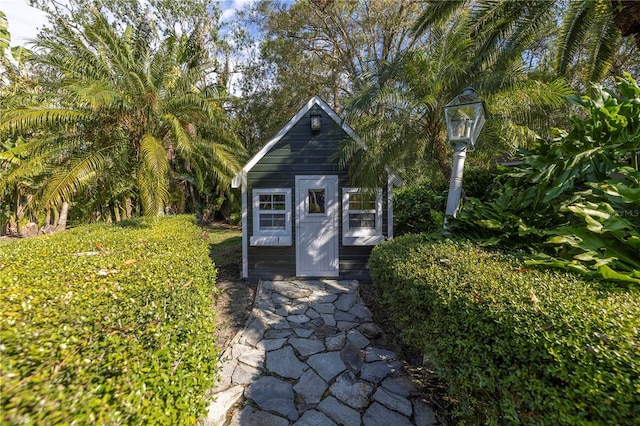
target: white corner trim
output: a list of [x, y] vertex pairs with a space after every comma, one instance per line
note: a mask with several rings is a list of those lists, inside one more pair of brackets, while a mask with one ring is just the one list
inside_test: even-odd
[[234, 176], [231, 182], [231, 187], [233, 188], [237, 188], [246, 186], [246, 179], [247, 175], [245, 171], [240, 171], [239, 173]]
[[388, 181], [389, 185], [392, 185], [392, 187], [399, 187], [403, 186], [404, 182], [395, 172], [388, 167], [384, 167], [388, 175]]
[[247, 189], [246, 185], [242, 185], [241, 193], [242, 215], [242, 278], [248, 278], [248, 226], [247, 222], [248, 220], [247, 199]]

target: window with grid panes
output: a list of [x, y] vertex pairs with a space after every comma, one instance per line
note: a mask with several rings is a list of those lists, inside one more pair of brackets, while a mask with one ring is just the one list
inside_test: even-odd
[[349, 214], [348, 212], [349, 229], [375, 229], [376, 210], [375, 205], [375, 195], [372, 193], [358, 192], [354, 192], [347, 195], [349, 199], [348, 204]]
[[285, 194], [259, 194], [259, 208], [258, 212], [259, 216], [259, 226], [260, 230], [286, 230], [286, 198]]
[[253, 190], [253, 221], [254, 227], [251, 239], [251, 245], [291, 245], [291, 189], [265, 189], [261, 188]]
[[360, 188], [343, 188], [343, 245], [371, 245], [376, 244], [382, 240], [382, 220], [381, 216], [382, 208], [382, 189], [368, 190]]

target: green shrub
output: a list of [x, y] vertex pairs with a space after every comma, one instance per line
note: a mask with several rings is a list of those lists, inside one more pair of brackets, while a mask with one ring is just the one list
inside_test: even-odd
[[496, 190], [494, 182], [496, 172], [496, 168], [489, 169], [481, 167], [470, 167], [465, 169], [463, 179], [463, 188], [465, 197], [473, 197], [483, 201], [491, 199], [495, 190]]
[[58, 235], [18, 241], [0, 246], [0, 363], [2, 370], [0, 397], [2, 424], [194, 424], [206, 408], [205, 392], [213, 385], [216, 369], [217, 351], [212, 338], [214, 327], [211, 296], [214, 291], [216, 271], [208, 256], [208, 242], [200, 237], [194, 221], [184, 216], [138, 220], [118, 225], [99, 224], [80, 227]]
[[624, 291], [600, 281], [589, 281], [578, 275], [562, 271], [531, 269], [513, 256], [484, 250], [470, 243], [429, 242], [426, 235], [407, 235], [374, 248], [370, 261], [373, 283], [381, 290], [382, 301], [401, 330], [405, 342], [429, 355], [437, 372], [445, 379], [457, 404], [457, 418], [463, 424], [626, 425], [636, 424], [640, 414], [640, 294], [633, 290]]
[[411, 186], [399, 188], [394, 190], [394, 230], [397, 235], [411, 233], [430, 232], [442, 227], [444, 208], [446, 204], [446, 199], [444, 195], [444, 190], [439, 188], [433, 188], [427, 184]]
[[[447, 188], [445, 182], [423, 182], [417, 185], [405, 186], [394, 190], [394, 232], [398, 235], [410, 233], [432, 232], [442, 228], [446, 203]], [[464, 189], [466, 197], [475, 197], [485, 201], [490, 195], [494, 175], [487, 169], [475, 167], [465, 170], [464, 179]]]
[[529, 261], [623, 282], [640, 283], [640, 174], [637, 155], [640, 151], [640, 87], [628, 73], [617, 82], [617, 93], [596, 85], [594, 97], [570, 97], [570, 102], [582, 111], [583, 117], [571, 117], [573, 127], [570, 132], [558, 131], [558, 137], [550, 141], [540, 141], [533, 149], [520, 151], [515, 157], [523, 162], [520, 166], [505, 170], [496, 179], [493, 200], [467, 198], [458, 216], [448, 222], [449, 229], [456, 235], [502, 246], [527, 250], [534, 254]]

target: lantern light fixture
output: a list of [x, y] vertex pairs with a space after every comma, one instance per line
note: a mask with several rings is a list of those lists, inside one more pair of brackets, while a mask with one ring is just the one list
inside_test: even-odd
[[449, 141], [454, 149], [453, 165], [445, 214], [456, 217], [462, 192], [463, 169], [467, 151], [475, 150], [475, 144], [485, 122], [487, 114], [485, 105], [476, 94], [473, 88], [467, 86], [462, 94], [457, 96], [444, 107], [445, 119]]
[[322, 122], [321, 121], [321, 115], [319, 114], [311, 114], [310, 117], [310, 122], [311, 130], [315, 133], [319, 132], [320, 131]]
[[475, 144], [485, 122], [487, 113], [485, 105], [476, 94], [473, 88], [469, 87], [464, 89], [462, 94], [457, 96], [444, 107], [445, 119], [449, 141], [454, 147], [460, 143], [465, 144], [468, 151], [473, 151], [475, 148]]

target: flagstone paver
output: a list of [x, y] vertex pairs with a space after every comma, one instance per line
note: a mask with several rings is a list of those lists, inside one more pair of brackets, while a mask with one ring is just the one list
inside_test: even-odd
[[336, 351], [313, 355], [309, 358], [307, 362], [321, 377], [327, 381], [333, 379], [336, 375], [345, 370], [346, 367], [340, 356], [340, 352]]
[[333, 426], [337, 424], [332, 421], [324, 414], [316, 410], [309, 410], [304, 413], [301, 419], [294, 424], [294, 426]]
[[324, 393], [329, 385], [311, 369], [308, 369], [303, 375], [294, 387], [294, 389], [304, 400], [307, 404], [316, 404], [320, 402]]
[[439, 425], [433, 409], [418, 392], [415, 384], [403, 368], [403, 362], [394, 350], [384, 345], [383, 332], [373, 321], [372, 315], [359, 294], [357, 281], [322, 280], [292, 280], [288, 281], [261, 281], [258, 285], [252, 312], [244, 329], [234, 337], [221, 356], [220, 380], [217, 388], [212, 391], [216, 400], [210, 404], [208, 416], [199, 423], [208, 426], [275, 426], [392, 425], [396, 426], [409, 425], [428, 426]]
[[267, 352], [267, 362], [266, 364], [267, 372], [291, 379], [298, 379], [308, 367], [305, 363], [300, 362], [292, 350], [291, 346], [286, 346], [286, 347], [273, 351]]

